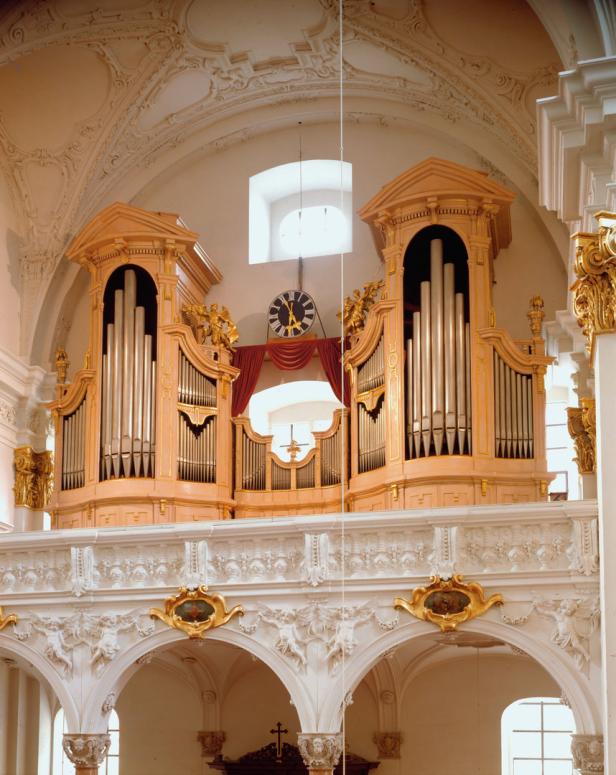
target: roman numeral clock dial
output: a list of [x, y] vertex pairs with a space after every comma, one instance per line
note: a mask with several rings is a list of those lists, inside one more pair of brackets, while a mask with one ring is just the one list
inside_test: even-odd
[[312, 326], [315, 320], [316, 310], [315, 302], [310, 295], [303, 291], [297, 290], [288, 290], [278, 295], [271, 303], [269, 307], [268, 318], [270, 329], [278, 336], [284, 338], [292, 338], [306, 333]]

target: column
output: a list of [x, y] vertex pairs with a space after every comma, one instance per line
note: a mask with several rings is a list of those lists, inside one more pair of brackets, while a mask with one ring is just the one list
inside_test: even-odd
[[[605, 773], [616, 774], [616, 566], [613, 555], [616, 544], [616, 478], [613, 473], [616, 462], [616, 402], [613, 397], [616, 379], [616, 214], [603, 212], [596, 215], [600, 225], [598, 234], [582, 233], [575, 235], [576, 245], [575, 271], [578, 278], [573, 287], [573, 308], [586, 337], [591, 356], [594, 360], [596, 408], [596, 452], [597, 490], [599, 510], [599, 532], [601, 599], [602, 692], [605, 745]], [[600, 754], [598, 739], [588, 740], [578, 735], [578, 749], [596, 758], [582, 772], [604, 772], [599, 757], [603, 755], [602, 744]]]
[[340, 758], [342, 751], [342, 735], [338, 733], [298, 733], [298, 748], [310, 775], [333, 775], [334, 769]]
[[599, 735], [585, 735], [577, 734], [572, 736], [571, 748], [573, 756], [573, 761], [574, 769], [581, 775], [596, 775], [604, 773], [604, 758], [603, 737]]
[[98, 767], [103, 761], [109, 749], [111, 740], [109, 734], [63, 734], [63, 749], [69, 759], [75, 766], [75, 775], [98, 775]]

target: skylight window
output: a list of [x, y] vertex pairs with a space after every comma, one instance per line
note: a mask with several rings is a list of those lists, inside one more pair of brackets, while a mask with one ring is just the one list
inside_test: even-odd
[[249, 263], [257, 263], [337, 254], [352, 251], [352, 164], [333, 160], [307, 160], [274, 167], [251, 177], [249, 187]]

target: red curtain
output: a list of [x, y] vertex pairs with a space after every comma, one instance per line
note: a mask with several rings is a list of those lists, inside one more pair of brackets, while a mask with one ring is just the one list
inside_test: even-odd
[[[268, 352], [272, 361], [280, 370], [288, 371], [301, 369], [309, 363], [316, 347], [327, 378], [337, 399], [342, 401], [342, 393], [341, 346], [338, 338], [327, 339], [272, 342], [262, 345], [242, 346], [235, 348], [232, 364], [241, 371], [233, 385], [232, 415], [237, 416], [244, 412], [258, 380], [266, 351]], [[344, 378], [344, 404], [350, 406], [350, 389], [346, 372]]]
[[243, 413], [255, 388], [262, 366], [266, 348], [265, 344], [249, 346], [237, 347], [233, 353], [232, 365], [241, 370], [233, 384], [232, 405], [232, 415], [237, 416]]

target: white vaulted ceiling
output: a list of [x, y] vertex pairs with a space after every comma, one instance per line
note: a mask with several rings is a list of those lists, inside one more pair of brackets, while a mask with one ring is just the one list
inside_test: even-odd
[[[214, 152], [297, 121], [298, 110], [306, 123], [336, 116], [339, 81], [337, 0], [38, 0], [3, 3], [0, 11], [0, 164], [10, 192], [20, 246], [21, 278], [21, 351], [31, 356], [41, 310], [48, 309], [45, 325], [56, 325], [59, 312], [52, 299], [70, 272], [63, 254], [70, 239], [105, 204], [119, 198], [128, 201], [155, 178], [196, 151]], [[463, 135], [474, 139], [488, 171], [497, 167], [490, 148], [516, 162], [510, 164], [527, 186], [536, 186], [535, 99], [554, 93], [557, 74], [563, 63], [531, 6], [520, 0], [345, 0], [343, 77], [348, 119], [358, 121], [370, 113], [379, 121], [403, 113], [437, 119], [456, 142]]]

